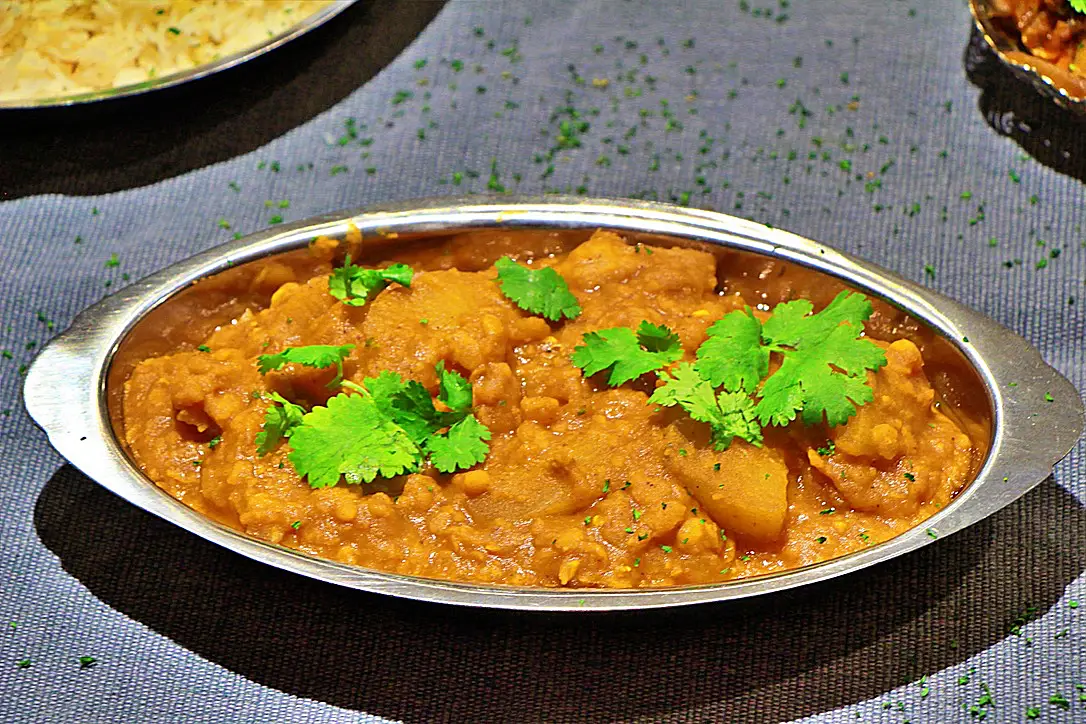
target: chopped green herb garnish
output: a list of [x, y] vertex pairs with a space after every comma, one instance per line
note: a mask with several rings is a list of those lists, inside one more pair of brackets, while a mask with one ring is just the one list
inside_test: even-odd
[[360, 395], [340, 394], [329, 399], [326, 407], [315, 407], [292, 432], [289, 458], [300, 475], [306, 477], [311, 487], [320, 488], [335, 486], [342, 474], [349, 483], [371, 482], [379, 475], [390, 478], [417, 469], [420, 450], [405, 431], [380, 413], [373, 398]]
[[682, 347], [677, 336], [670, 329], [643, 321], [636, 332], [626, 327], [616, 327], [583, 334], [583, 344], [576, 347], [571, 358], [572, 363], [583, 370], [587, 377], [605, 370], [610, 370], [608, 381], [609, 386], [617, 386], [676, 361], [682, 356]]
[[[856, 406], [873, 400], [873, 392], [866, 382], [866, 371], [878, 369], [886, 363], [885, 353], [870, 340], [861, 338], [862, 324], [872, 313], [872, 306], [863, 295], [842, 291], [823, 311], [811, 315], [812, 305], [808, 300], [796, 300], [777, 305], [764, 325], [749, 310], [731, 312], [708, 329], [709, 338], [698, 348], [695, 368], [705, 380], [730, 392], [758, 393], [761, 398], [756, 404], [755, 411], [762, 425], [787, 425], [800, 413], [804, 424], [815, 424], [825, 419], [830, 426], [842, 425], [856, 412]], [[782, 365], [757, 388], [768, 372], [771, 352], [781, 354]]]
[[389, 477], [418, 470], [427, 457], [437, 470], [447, 473], [468, 468], [484, 460], [488, 451], [489, 430], [470, 413], [471, 399], [470, 383], [457, 373], [447, 370], [439, 362], [439, 399], [451, 412], [439, 412], [426, 388], [416, 381], [405, 381], [397, 374], [386, 371], [360, 385], [347, 381], [342, 384], [358, 394], [343, 393], [330, 399], [326, 407], [315, 407], [292, 432], [289, 458], [300, 475], [307, 477], [312, 487], [327, 487], [336, 483], [342, 473], [348, 483], [372, 482], [377, 476]]
[[85, 655], [79, 657], [77, 659], [81, 669], [85, 669], [91, 667], [97, 663], [97, 659], [94, 657]]
[[314, 368], [326, 368], [334, 365], [338, 368], [336, 377], [329, 383], [329, 387], [336, 387], [343, 378], [343, 361], [355, 347], [352, 343], [343, 346], [327, 345], [316, 345], [288, 348], [277, 354], [269, 355], [259, 355], [258, 360], [258, 370], [263, 375], [292, 363]]
[[432, 436], [425, 447], [431, 454], [431, 462], [439, 472], [449, 473], [459, 469], [467, 469], [485, 460], [489, 449], [486, 441], [491, 439], [491, 431], [473, 415], [468, 415], [450, 427], [446, 434]]
[[361, 306], [394, 281], [408, 288], [413, 280], [414, 271], [407, 265], [400, 263], [393, 264], [383, 269], [366, 269], [352, 264], [348, 254], [343, 266], [335, 268], [329, 278], [329, 290], [332, 296], [351, 306]]
[[552, 321], [559, 321], [564, 317], [572, 320], [581, 314], [581, 308], [564, 279], [554, 269], [549, 267], [534, 269], [518, 264], [509, 257], [503, 257], [494, 264], [498, 274], [498, 284], [503, 294], [520, 308], [531, 313], [540, 315]]
[[266, 455], [276, 448], [281, 441], [290, 437], [293, 432], [302, 422], [305, 412], [304, 408], [285, 399], [277, 393], [273, 392], [269, 395], [273, 403], [266, 408], [263, 430], [257, 434], [255, 439], [258, 454], [262, 456]]
[[711, 429], [714, 446], [719, 450], [727, 449], [734, 437], [738, 437], [758, 446], [762, 444], [762, 431], [755, 413], [755, 404], [750, 397], [742, 393], [722, 392], [717, 394], [710, 383], [702, 378], [691, 363], [682, 363], [670, 374], [666, 371], [659, 371], [658, 376], [665, 384], [655, 390], [648, 403], [667, 407], [678, 405], [696, 421], [708, 423]]
[[1067, 698], [1060, 693], [1055, 693], [1049, 699], [1049, 703], [1066, 711], [1071, 709], [1071, 703]]
[[466, 414], [471, 409], [472, 401], [472, 390], [470, 382], [462, 376], [454, 372], [445, 370], [444, 361], [439, 361], [435, 369], [439, 379], [439, 390], [438, 399], [454, 412]]

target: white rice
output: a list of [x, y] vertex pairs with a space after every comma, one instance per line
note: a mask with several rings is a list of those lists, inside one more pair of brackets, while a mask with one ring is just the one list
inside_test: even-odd
[[294, 25], [335, 0], [0, 0], [0, 101], [42, 99], [110, 89], [143, 82], [201, 65], [260, 43]]

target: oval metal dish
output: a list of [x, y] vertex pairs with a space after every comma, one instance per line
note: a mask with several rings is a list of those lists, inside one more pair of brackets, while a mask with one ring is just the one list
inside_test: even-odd
[[[30, 415], [46, 431], [53, 446], [84, 473], [129, 502], [206, 539], [261, 562], [321, 580], [358, 589], [414, 599], [471, 606], [542, 610], [607, 610], [653, 608], [741, 598], [779, 591], [853, 572], [933, 543], [932, 531], [942, 537], [969, 526], [1014, 501], [1045, 478], [1079, 438], [1083, 425], [1083, 407], [1077, 390], [1045, 362], [1025, 340], [981, 314], [868, 263], [787, 232], [716, 213], [649, 203], [551, 198], [482, 202], [477, 199], [440, 199], [326, 216], [267, 231], [206, 251], [132, 285], [81, 313], [68, 330], [45, 347], [30, 368], [25, 384], [25, 402]], [[613, 229], [619, 232], [699, 241], [779, 259], [822, 272], [883, 299], [928, 325], [974, 368], [992, 411], [992, 436], [989, 455], [975, 480], [951, 504], [924, 523], [880, 545], [814, 566], [720, 584], [652, 590], [614, 590], [525, 588], [459, 583], [397, 575], [336, 563], [251, 538], [202, 516], [154, 485], [129, 459], [113, 432], [107, 407], [107, 374], [124, 337], [150, 312], [198, 279], [277, 253], [301, 248], [318, 236], [344, 237], [352, 225], [368, 237], [433, 235], [473, 229]]]
[[81, 105], [98, 101], [133, 96], [193, 81], [236, 66], [273, 50], [325, 23], [354, 4], [358, 0], [339, 0], [311, 14], [296, 24], [256, 45], [248, 47], [214, 61], [137, 83], [82, 93], [56, 97], [0, 100], [0, 109], [23, 110], [56, 108]]
[[992, 51], [1018, 78], [1031, 85], [1037, 92], [1053, 101], [1058, 105], [1075, 113], [1086, 115], [1086, 78], [1078, 79], [1040, 58], [1034, 56], [1022, 45], [1020, 38], [1007, 32], [997, 21], [990, 0], [970, 0], [969, 6], [977, 28]]

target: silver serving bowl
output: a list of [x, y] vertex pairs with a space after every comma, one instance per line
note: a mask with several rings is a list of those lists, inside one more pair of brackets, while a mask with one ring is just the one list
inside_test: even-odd
[[53, 97], [0, 100], [0, 109], [38, 109], [73, 106], [111, 99], [137, 95], [193, 81], [236, 66], [269, 52], [318, 27], [354, 4], [358, 0], [338, 0], [330, 5], [306, 17], [296, 24], [257, 44], [210, 62], [137, 83], [77, 94]]
[[[718, 213], [647, 203], [550, 197], [484, 201], [477, 199], [438, 199], [324, 216], [260, 232], [194, 256], [130, 286], [79, 314], [69, 329], [44, 347], [28, 372], [24, 390], [27, 409], [60, 453], [101, 485], [139, 507], [208, 540], [272, 566], [352, 588], [420, 600], [481, 607], [542, 610], [607, 610], [652, 608], [745, 598], [830, 579], [911, 552], [979, 521], [1015, 500], [1042, 481], [1079, 438], [1084, 423], [1080, 394], [1022, 338], [979, 313], [873, 265], [793, 234]], [[138, 469], [117, 437], [114, 421], [127, 358], [147, 352], [161, 334], [161, 315], [173, 305], [206, 301], [207, 283], [185, 291], [195, 282], [220, 273], [241, 274], [271, 256], [302, 250], [316, 237], [344, 238], [352, 227], [361, 231], [368, 243], [397, 245], [411, 240], [481, 229], [549, 229], [588, 234], [598, 228], [614, 229], [632, 239], [676, 244], [707, 243], [727, 252], [765, 256], [827, 274], [829, 284], [845, 284], [885, 301], [924, 326], [943, 358], [955, 357], [971, 380], [973, 401], [986, 399], [991, 429], [987, 455], [974, 480], [952, 502], [921, 525], [879, 545], [826, 562], [784, 572], [710, 585], [641, 590], [562, 589], [458, 583], [393, 574], [337, 563], [252, 538], [202, 516], [161, 490]]]
[[1086, 114], [1086, 79], [1079, 79], [1043, 60], [1034, 56], [1023, 46], [1017, 33], [1012, 33], [1000, 21], [992, 0], [970, 0], [969, 6], [977, 28], [992, 51], [1012, 72], [1015, 76], [1029, 84], [1042, 95], [1054, 101], [1057, 105], [1079, 114]]

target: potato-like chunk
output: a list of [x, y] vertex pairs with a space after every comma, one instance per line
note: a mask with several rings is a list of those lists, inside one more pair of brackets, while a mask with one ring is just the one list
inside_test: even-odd
[[669, 445], [666, 463], [669, 470], [683, 483], [705, 511], [728, 534], [764, 542], [777, 539], [782, 535], [788, 512], [788, 470], [781, 455], [773, 449], [756, 447], [737, 439], [724, 451], [716, 451], [708, 442], [687, 436], [681, 428], [686, 426], [679, 423], [670, 427], [667, 433]]
[[433, 365], [442, 360], [471, 373], [488, 362], [505, 362], [507, 357], [509, 328], [523, 315], [502, 294], [492, 278], [485, 274], [449, 270], [417, 273], [410, 288], [395, 286], [385, 290], [369, 303], [370, 308], [362, 327], [368, 370], [373, 376], [383, 370], [390, 370], [431, 387], [437, 383]]

